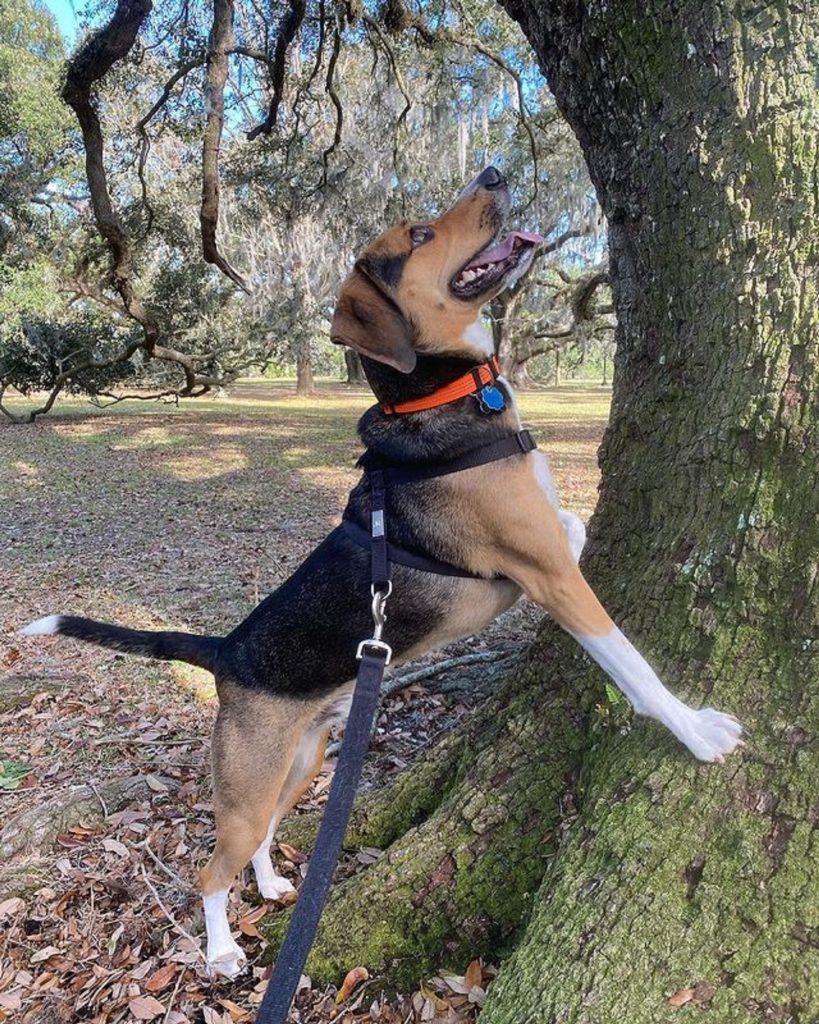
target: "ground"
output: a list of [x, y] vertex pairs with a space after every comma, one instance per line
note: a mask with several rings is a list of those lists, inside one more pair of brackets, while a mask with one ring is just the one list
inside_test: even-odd
[[[215, 699], [210, 675], [183, 665], [147, 663], [65, 640], [17, 638], [15, 629], [44, 614], [73, 612], [142, 627], [223, 633], [288, 576], [314, 545], [338, 522], [346, 493], [357, 477], [355, 422], [372, 398], [366, 390], [324, 386], [316, 399], [296, 400], [287, 384], [245, 383], [228, 396], [172, 407], [130, 401], [102, 414], [86, 404], [62, 404], [57, 414], [22, 428], [0, 423], [0, 544], [4, 566], [0, 617], [0, 1021], [45, 1024], [73, 1021], [225, 1022], [250, 1020], [266, 984], [264, 944], [254, 924], [278, 906], [260, 902], [250, 875], [234, 892], [230, 918], [254, 970], [236, 983], [211, 986], [203, 972], [196, 869], [207, 857], [212, 837], [207, 749]], [[435, 737], [469, 713], [511, 653], [527, 641], [540, 616], [524, 601], [486, 631], [400, 670], [399, 687], [386, 698], [365, 773], [365, 786], [407, 767]], [[608, 389], [573, 386], [522, 394], [522, 414], [548, 455], [564, 505], [587, 519], [594, 508], [598, 475], [596, 453], [608, 413]], [[384, 1002], [364, 983], [337, 1009], [335, 992], [306, 989], [298, 996], [304, 1022], [469, 1020], [494, 972], [491, 965], [463, 963], [448, 978], [426, 979], [415, 992]], [[297, 882], [307, 858], [284, 843], [275, 854], [281, 869]], [[325, 799], [333, 760], [327, 763], [302, 809], [319, 806]], [[351, 851], [341, 870], [352, 872], [372, 859], [373, 851]]]

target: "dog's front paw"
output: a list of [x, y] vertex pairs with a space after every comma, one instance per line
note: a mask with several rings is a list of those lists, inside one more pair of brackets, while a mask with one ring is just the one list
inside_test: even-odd
[[258, 880], [259, 884], [259, 891], [263, 898], [267, 900], [280, 900], [285, 896], [296, 892], [295, 886], [287, 879], [276, 874], [271, 875], [273, 876], [264, 879], [264, 881]]
[[738, 745], [742, 745], [743, 728], [740, 722], [731, 715], [723, 713], [711, 708], [706, 708], [698, 710], [687, 709], [687, 713], [681, 721], [676, 722], [673, 730], [678, 737], [700, 761], [722, 763], [727, 755], [731, 753]]
[[247, 965], [246, 956], [238, 944], [231, 940], [229, 945], [219, 949], [208, 950], [206, 968], [209, 977], [215, 980], [219, 978], [232, 979], [244, 971]]

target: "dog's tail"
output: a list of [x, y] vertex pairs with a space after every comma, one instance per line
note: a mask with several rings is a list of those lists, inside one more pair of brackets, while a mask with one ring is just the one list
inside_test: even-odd
[[179, 632], [149, 631], [131, 629], [76, 616], [52, 615], [33, 622], [19, 631], [23, 635], [45, 635], [54, 634], [67, 636], [116, 650], [162, 660], [180, 660], [213, 671], [223, 638]]

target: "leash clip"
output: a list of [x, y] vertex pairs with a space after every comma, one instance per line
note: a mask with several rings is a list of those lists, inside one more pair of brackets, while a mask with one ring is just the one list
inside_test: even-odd
[[392, 580], [387, 580], [385, 590], [378, 589], [375, 585], [371, 585], [371, 591], [372, 597], [371, 610], [374, 626], [373, 637], [362, 641], [358, 646], [356, 654], [357, 660], [361, 660], [364, 655], [365, 649], [373, 649], [384, 653], [385, 659], [385, 666], [390, 664], [392, 656], [392, 648], [385, 642], [381, 638], [386, 620], [385, 608], [386, 602], [392, 591]]

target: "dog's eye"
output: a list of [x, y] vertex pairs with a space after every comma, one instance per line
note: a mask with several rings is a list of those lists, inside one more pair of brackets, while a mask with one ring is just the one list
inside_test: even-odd
[[410, 235], [413, 247], [417, 247], [432, 239], [434, 234], [432, 228], [427, 225], [416, 225], [410, 228]]

